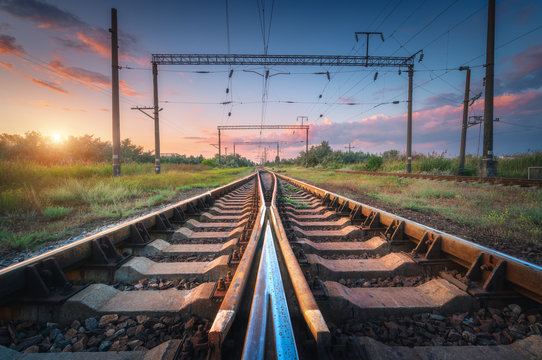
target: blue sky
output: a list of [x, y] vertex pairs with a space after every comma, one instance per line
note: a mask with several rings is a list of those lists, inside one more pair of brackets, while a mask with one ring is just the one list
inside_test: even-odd
[[[118, 8], [120, 37], [122, 94], [121, 99], [121, 135], [153, 151], [153, 121], [129, 107], [152, 105], [152, 79], [149, 62], [151, 53], [227, 53], [226, 1], [78, 1], [0, 0], [0, 72], [4, 85], [0, 90], [0, 101], [4, 110], [0, 116], [0, 132], [19, 133], [36, 130], [46, 135], [72, 135], [93, 134], [104, 139], [111, 139], [111, 107], [109, 41], [110, 7]], [[413, 152], [458, 154], [465, 74], [456, 69], [462, 65], [472, 66], [471, 97], [483, 91], [487, 11], [487, 0], [473, 1], [386, 0], [379, 2], [351, 1], [241, 1], [229, 0], [230, 53], [262, 54], [265, 48], [261, 28], [264, 19], [269, 54], [365, 55], [365, 43], [354, 39], [355, 31], [382, 31], [385, 39], [371, 38], [369, 55], [408, 56], [423, 48], [424, 60], [415, 64], [413, 108]], [[294, 124], [298, 115], [309, 116], [311, 144], [327, 140], [337, 150], [352, 142], [357, 151], [380, 152], [390, 149], [405, 150], [407, 95], [407, 75], [392, 68], [271, 67], [266, 110], [262, 112], [263, 79], [259, 74], [265, 69], [252, 67], [236, 67], [230, 82], [227, 67], [199, 67], [161, 66], [159, 76], [162, 151], [210, 156], [216, 151], [209, 144], [216, 143], [216, 126], [228, 124]], [[541, 149], [542, 67], [542, 5], [539, 1], [497, 0], [495, 116], [502, 120], [495, 124], [494, 151], [498, 155]], [[224, 142], [231, 150], [233, 141], [260, 140], [285, 141], [283, 157], [294, 156], [301, 148], [302, 133], [246, 131], [225, 133]], [[471, 127], [468, 133], [467, 153], [477, 154], [479, 127]], [[483, 97], [470, 108], [470, 115], [483, 115]], [[242, 154], [256, 159], [258, 148], [243, 147]], [[234, 106], [219, 103], [233, 99]], [[205, 74], [193, 73], [200, 70], [210, 71]], [[331, 76], [316, 74], [328, 71]]]

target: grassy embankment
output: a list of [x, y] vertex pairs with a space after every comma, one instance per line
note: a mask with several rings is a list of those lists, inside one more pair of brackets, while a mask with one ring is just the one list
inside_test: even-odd
[[[537, 151], [528, 153], [516, 155], [498, 160], [498, 176], [510, 178], [528, 178], [528, 167], [542, 166], [542, 152]], [[445, 175], [459, 175], [459, 162], [458, 158], [449, 158], [432, 154], [427, 155], [415, 155], [412, 160], [412, 173], [425, 173]], [[337, 164], [331, 163], [326, 166], [321, 166], [324, 168], [337, 169], [341, 168], [355, 170], [387, 172], [405, 172], [406, 166], [404, 158], [398, 158], [384, 159], [380, 158], [380, 162], [375, 164], [375, 161], [367, 161], [357, 164]], [[477, 170], [481, 160], [477, 157], [467, 156], [465, 164], [465, 175], [470, 176], [478, 176]]]
[[287, 167], [282, 169], [284, 174], [354, 199], [364, 199], [359, 196], [364, 195], [398, 207], [430, 214], [437, 214], [458, 224], [507, 238], [521, 239], [540, 244], [542, 240], [542, 190], [511, 187], [498, 187], [475, 183], [466, 185], [452, 182], [442, 182], [402, 178], [391, 176], [370, 176], [359, 174], [347, 174], [330, 171], [314, 171], [301, 168]]
[[113, 179], [111, 165], [101, 164], [46, 167], [41, 165], [10, 162], [0, 162], [0, 250], [13, 249], [33, 249], [47, 242], [67, 238], [80, 233], [82, 228], [102, 225], [103, 223], [121, 219], [143, 212], [150, 207], [178, 200], [188, 191], [199, 188], [212, 188], [225, 184], [250, 173], [253, 168], [215, 169], [202, 165], [188, 165], [162, 164], [162, 175], [154, 175], [154, 164], [127, 164], [122, 167], [122, 177]]

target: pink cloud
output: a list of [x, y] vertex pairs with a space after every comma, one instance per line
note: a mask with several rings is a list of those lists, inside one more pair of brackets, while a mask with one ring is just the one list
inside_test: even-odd
[[349, 97], [339, 97], [338, 101], [342, 103], [351, 104], [355, 103], [357, 101], [353, 98]]
[[6, 54], [10, 53], [16, 55], [21, 55], [25, 53], [25, 51], [23, 47], [17, 43], [15, 38], [11, 36], [7, 35], [0, 35], [0, 54]]
[[[109, 77], [102, 74], [84, 68], [65, 66], [59, 57], [54, 57], [57, 59], [48, 63], [48, 65], [53, 74], [62, 78], [75, 81], [95, 90], [99, 90], [102, 87], [111, 87], [111, 81]], [[128, 85], [126, 81], [122, 80], [118, 82], [120, 90], [124, 95], [134, 97], [142, 97], [139, 93]]]
[[13, 65], [9, 63], [7, 63], [0, 61], [0, 66], [1, 66], [9, 70], [11, 70], [13, 67]]
[[76, 36], [80, 41], [91, 48], [96, 53], [103, 57], [111, 57], [111, 52], [110, 47], [101, 39], [94, 36], [90, 34], [86, 34], [81, 32], [77, 32]]
[[43, 86], [52, 90], [60, 92], [66, 94], [68, 94], [68, 92], [62, 88], [60, 87], [58, 83], [54, 83], [47, 81], [43, 80], [39, 80], [32, 77], [28, 77], [31, 81], [39, 85]]
[[521, 78], [530, 73], [538, 69], [542, 68], [542, 44], [535, 44], [530, 47], [524, 51], [515, 55], [511, 60], [514, 69], [518, 70], [508, 73], [506, 77], [509, 80], [515, 80]]

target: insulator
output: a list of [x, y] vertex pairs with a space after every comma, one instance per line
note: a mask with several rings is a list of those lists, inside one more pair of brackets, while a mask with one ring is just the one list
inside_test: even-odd
[[231, 112], [228, 112], [228, 116], [230, 117], [231, 116]]
[[330, 76], [329, 71], [326, 71], [326, 75], [329, 82], [330, 80]]
[[374, 81], [376, 81], [378, 76], [378, 72], [376, 72], [374, 76]]
[[324, 117], [323, 116], [323, 114], [320, 114], [320, 118]]
[[226, 88], [226, 94], [230, 93], [229, 92], [229, 88]]
[[401, 75], [402, 71], [401, 73], [401, 69], [398, 70], [398, 75]]
[[234, 72], [234, 71], [235, 70], [231, 69], [229, 74], [229, 78], [231, 78]]
[[319, 97], [320, 100], [322, 98], [322, 94], [320, 94]]
[[422, 61], [424, 57], [424, 55], [422, 52], [419, 59], [419, 62], [423, 62]]

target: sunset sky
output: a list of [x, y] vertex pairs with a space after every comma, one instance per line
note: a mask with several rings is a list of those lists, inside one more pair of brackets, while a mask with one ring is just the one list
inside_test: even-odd
[[[269, 54], [365, 55], [365, 42], [354, 38], [355, 31], [382, 31], [385, 39], [371, 38], [369, 55], [408, 56], [423, 48], [424, 61], [415, 63], [413, 106], [413, 151], [420, 153], [436, 152], [456, 156], [459, 152], [465, 72], [456, 70], [463, 65], [472, 66], [471, 97], [482, 92], [482, 96], [470, 109], [470, 115], [483, 115], [483, 86], [487, 17], [487, 0], [288, 1], [282, 0], [228, 1], [228, 19], [225, 0], [177, 1], [148, 1], [0, 0], [0, 106], [0, 133], [19, 134], [34, 130], [51, 137], [92, 134], [105, 140], [111, 140], [111, 105], [110, 8], [118, 8], [121, 93], [121, 137], [131, 139], [148, 150], [154, 150], [154, 129], [152, 120], [130, 107], [152, 105], [152, 79], [150, 59], [152, 53], [211, 53], [260, 54], [264, 52], [263, 27]], [[399, 75], [396, 68], [310, 67], [270, 67], [266, 107], [262, 110], [263, 82], [261, 67], [236, 66], [230, 80], [228, 67], [160, 66], [158, 79], [161, 114], [161, 151], [210, 157], [217, 151], [209, 144], [217, 143], [216, 125], [265, 124], [295, 124], [298, 115], [309, 116], [311, 145], [327, 139], [333, 148], [342, 150], [350, 142], [358, 150], [375, 153], [391, 149], [405, 151], [408, 76], [406, 71]], [[542, 149], [542, 2], [537, 0], [497, 0], [496, 21], [495, 116], [501, 119], [495, 126], [494, 150], [497, 156]], [[304, 133], [244, 131], [226, 133], [222, 142], [231, 151], [233, 141], [284, 141], [282, 157], [292, 157], [303, 149]], [[479, 126], [468, 129], [467, 153], [477, 154], [479, 145]], [[258, 147], [242, 147], [237, 152], [252, 159], [257, 159]], [[227, 21], [230, 33], [228, 50]], [[220, 103], [233, 100], [229, 106]]]

